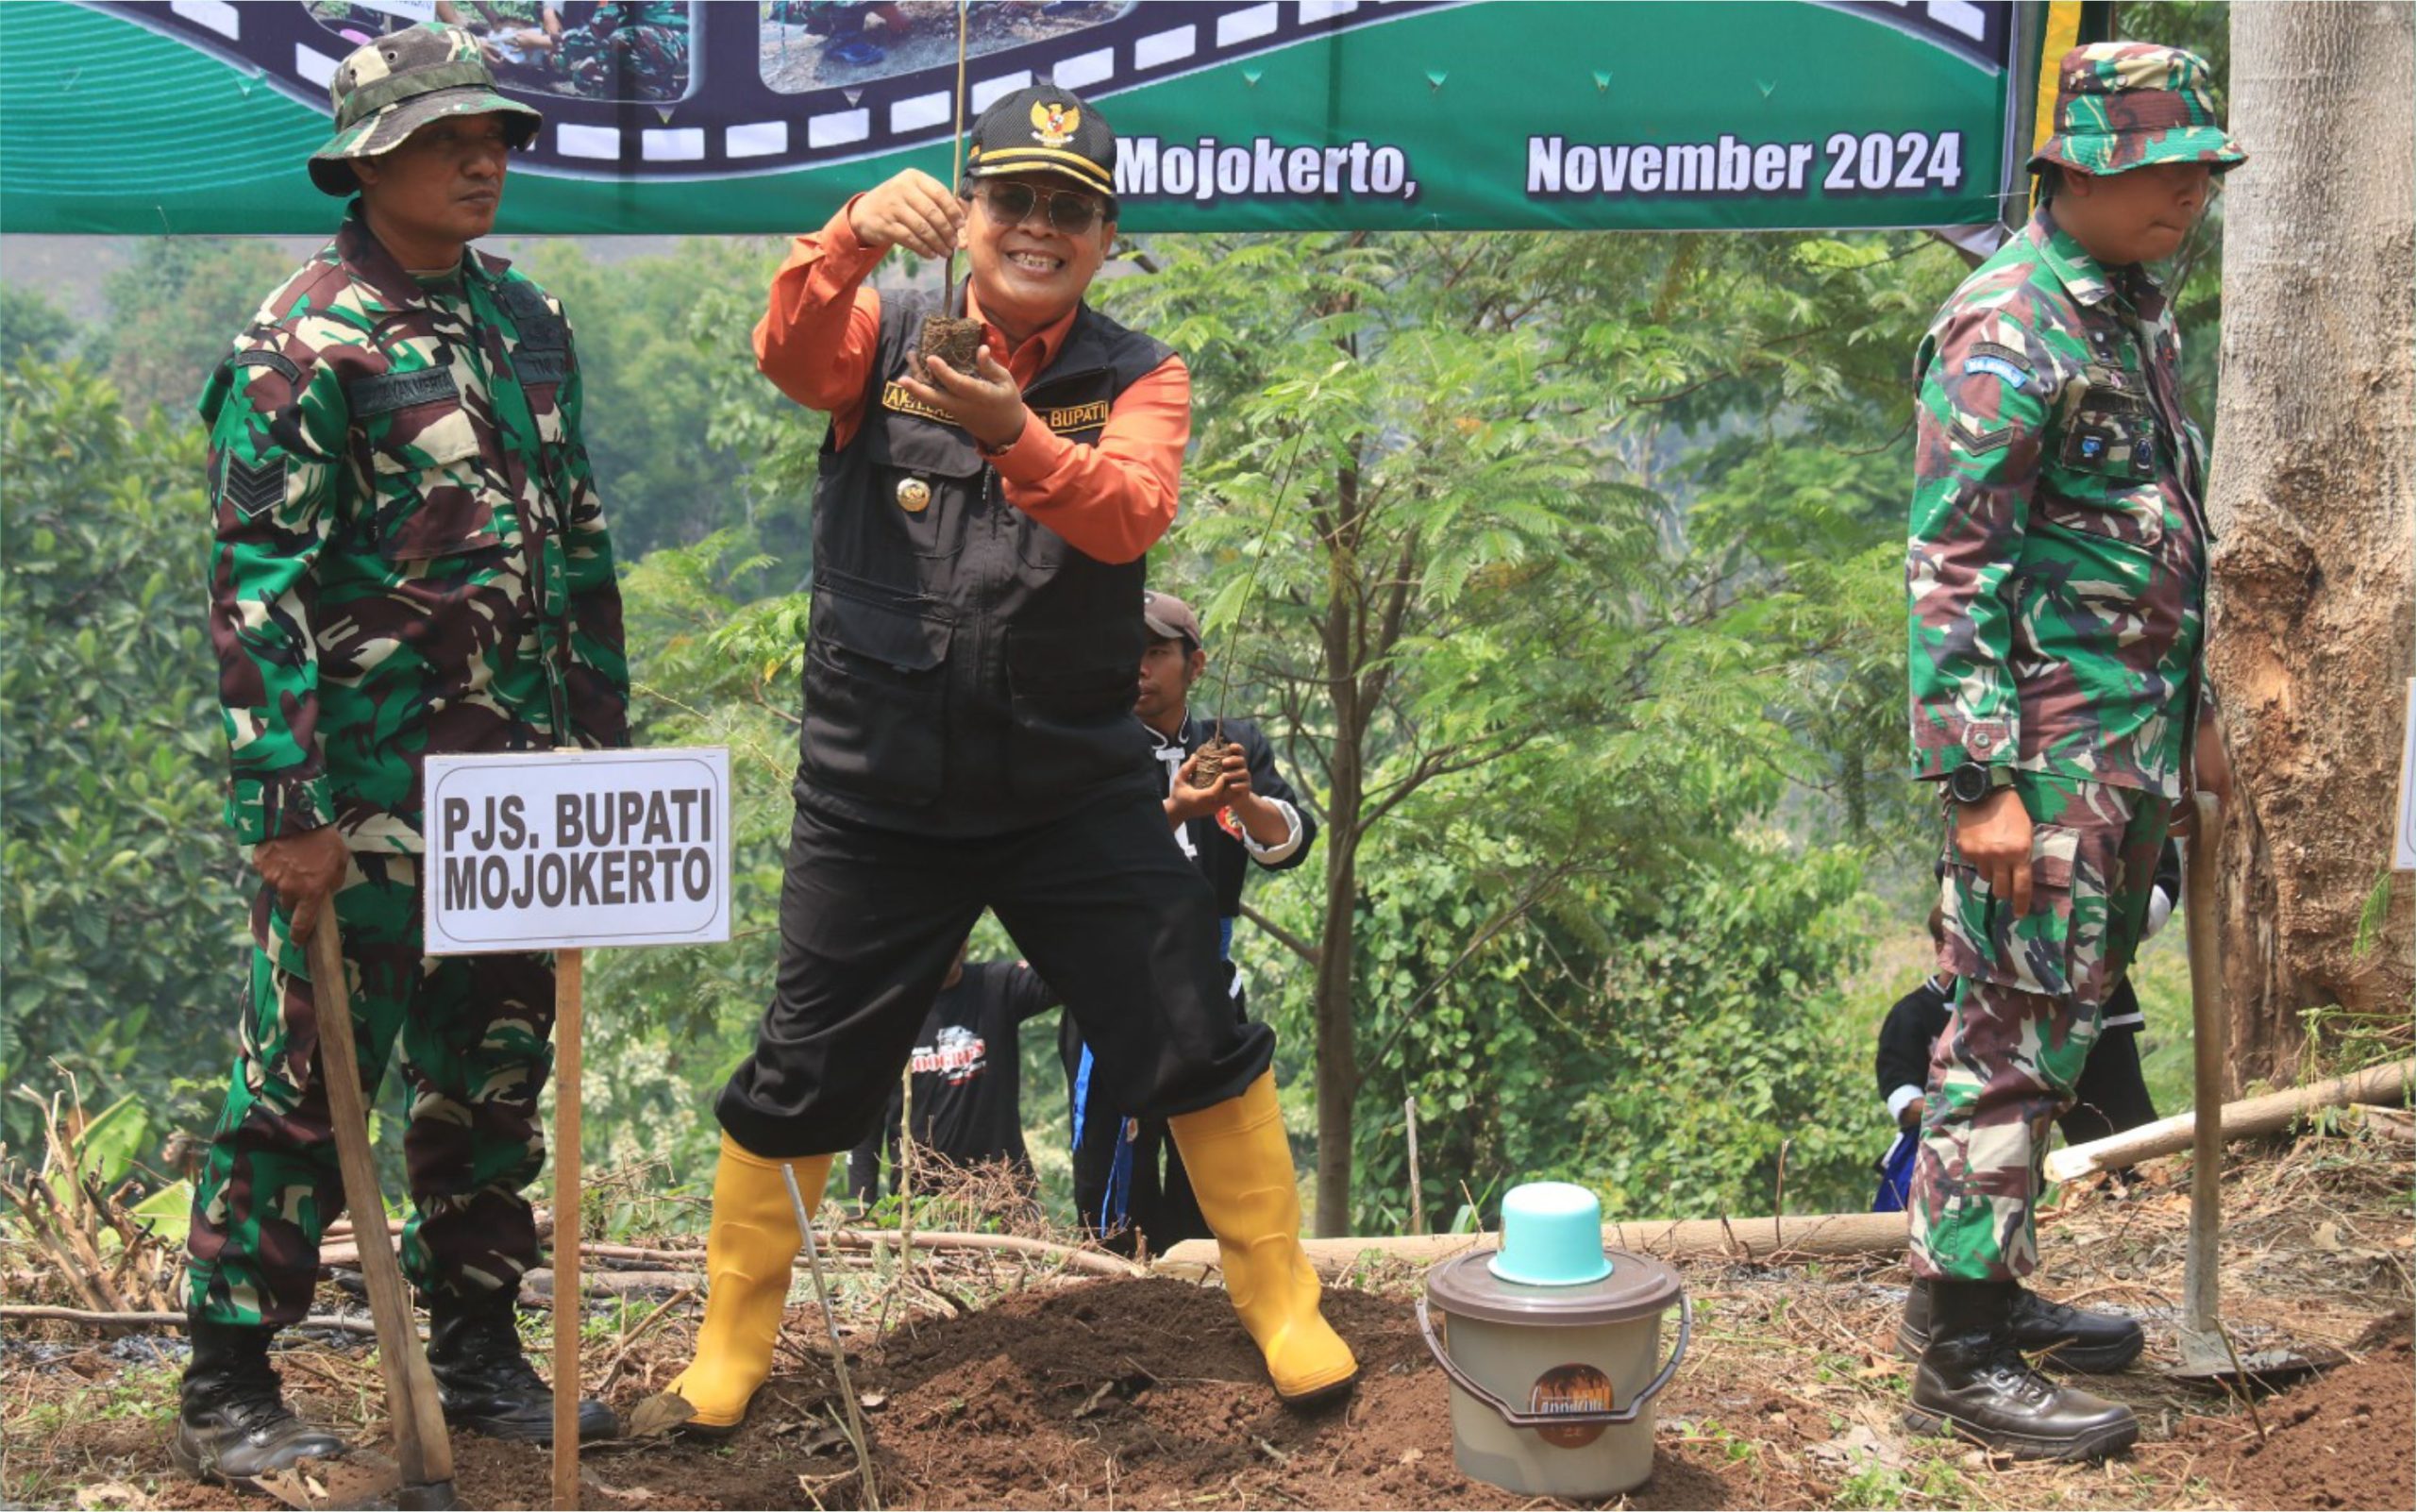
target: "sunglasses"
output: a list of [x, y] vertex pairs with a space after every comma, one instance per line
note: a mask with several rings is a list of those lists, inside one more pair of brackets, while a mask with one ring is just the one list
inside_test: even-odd
[[1038, 205], [1045, 208], [1046, 222], [1051, 229], [1073, 237], [1086, 233], [1100, 217], [1104, 207], [1098, 197], [1077, 191], [1042, 191], [1024, 183], [1007, 182], [982, 185], [977, 194], [992, 221], [1005, 227], [1021, 226]]

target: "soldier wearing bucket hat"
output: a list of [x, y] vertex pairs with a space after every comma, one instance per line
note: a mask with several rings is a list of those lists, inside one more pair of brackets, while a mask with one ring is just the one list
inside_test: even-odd
[[527, 146], [543, 123], [538, 110], [499, 94], [476, 37], [461, 27], [431, 24], [408, 27], [358, 48], [340, 64], [329, 85], [335, 110], [335, 134], [310, 159], [309, 171], [314, 186], [332, 196], [352, 193], [360, 188], [355, 163], [388, 154], [430, 123], [452, 117], [495, 115], [512, 148]]
[[[373, 1089], [398, 1041], [412, 1104], [406, 1138], [414, 1207], [402, 1261], [430, 1312], [429, 1360], [451, 1424], [502, 1436], [549, 1438], [552, 1394], [524, 1358], [512, 1313], [520, 1278], [540, 1252], [525, 1188], [544, 1163], [538, 1100], [551, 1064], [552, 962], [546, 955], [424, 958], [420, 909], [421, 763], [428, 754], [626, 746], [628, 683], [612, 554], [581, 436], [582, 379], [562, 305], [503, 260], [467, 248], [495, 220], [509, 151], [534, 132], [536, 113], [495, 94], [474, 42], [456, 28], [421, 25], [378, 39], [345, 58], [332, 79], [337, 134], [309, 163], [314, 183], [330, 193], [360, 192], [336, 237], [260, 305], [202, 395], [214, 528], [209, 613], [229, 761], [226, 817], [260, 874], [240, 1060], [196, 1185], [189, 1247], [192, 1344], [173, 1455], [186, 1473], [243, 1484], [344, 1445], [290, 1414], [267, 1357], [272, 1336], [308, 1312], [324, 1228], [344, 1207], [302, 944], [315, 929], [340, 927], [364, 1082]], [[591, 1402], [579, 1414], [582, 1437], [612, 1432], [612, 1413]]]
[[2225, 798], [2229, 778], [2202, 669], [2207, 550], [2205, 445], [2183, 409], [2172, 301], [2144, 265], [2173, 254], [2206, 206], [2213, 177], [2245, 160], [2215, 117], [2205, 61], [2179, 49], [2127, 42], [2082, 45], [2062, 59], [2054, 134], [2036, 156], [2043, 201], [2024, 230], [1970, 276], [1940, 311], [1920, 350], [1917, 461], [1907, 565], [1912, 755], [1917, 777], [1938, 781], [1948, 814], [1939, 967], [1959, 980], [1954, 1015], [1934, 1056], [1909, 1200], [1914, 1286], [1905, 1335], [1922, 1340], [1910, 1417], [2026, 1457], [2095, 1458], [2134, 1443], [2139, 1428], [2129, 1407], [2038, 1376], [2025, 1354], [2114, 1370], [2137, 1356], [2143, 1342], [2136, 1321], [2047, 1302], [2021, 1284], [2038, 1265], [2034, 1212], [2051, 1122], [2070, 1105], [2111, 995], [2139, 941], [2170, 816], [2193, 782]]

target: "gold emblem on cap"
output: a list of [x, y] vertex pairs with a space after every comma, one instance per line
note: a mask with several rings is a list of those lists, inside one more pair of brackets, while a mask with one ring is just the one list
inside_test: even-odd
[[931, 497], [930, 484], [918, 478], [910, 477], [899, 479], [897, 489], [897, 502], [908, 513], [920, 513], [929, 507]]
[[1081, 116], [1078, 109], [1062, 101], [1043, 101], [1034, 103], [1031, 110], [1031, 120], [1034, 127], [1033, 137], [1046, 147], [1061, 148], [1072, 140], [1080, 124]]

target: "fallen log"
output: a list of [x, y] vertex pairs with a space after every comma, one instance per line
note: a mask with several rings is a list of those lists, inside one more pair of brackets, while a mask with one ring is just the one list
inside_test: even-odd
[[[2219, 1115], [2222, 1136], [2228, 1139], [2275, 1132], [2310, 1113], [2352, 1103], [2402, 1103], [2416, 1085], [2416, 1056], [2342, 1077], [2223, 1104]], [[2070, 1181], [2096, 1171], [2120, 1168], [2190, 1148], [2194, 1138], [2195, 1110], [2103, 1138], [2052, 1152], [2045, 1161], [2045, 1172], [2052, 1181]]]
[[[1668, 1258], [1707, 1258], [1764, 1262], [1787, 1256], [1848, 1257], [1901, 1252], [1907, 1240], [1904, 1214], [1864, 1214], [1607, 1223], [1602, 1231], [1605, 1247]], [[1314, 1268], [1326, 1276], [1348, 1271], [1367, 1256], [1425, 1266], [1473, 1250], [1498, 1248], [1498, 1234], [1380, 1236], [1303, 1239], [1303, 1248]], [[1219, 1268], [1218, 1252], [1214, 1240], [1192, 1240], [1174, 1245], [1151, 1268], [1166, 1273], [1200, 1273]]]

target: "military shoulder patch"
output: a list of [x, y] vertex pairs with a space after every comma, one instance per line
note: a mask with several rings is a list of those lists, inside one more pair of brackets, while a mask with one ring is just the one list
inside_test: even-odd
[[543, 291], [534, 283], [517, 279], [508, 279], [496, 285], [496, 295], [499, 303], [516, 318], [552, 315], [552, 310]]
[[220, 497], [234, 508], [243, 518], [250, 520], [283, 501], [286, 492], [287, 458], [280, 453], [263, 462], [247, 463], [230, 453], [226, 457], [222, 472]]
[[2012, 348], [1994, 343], [1980, 343], [1970, 348], [1965, 357], [1962, 371], [1965, 376], [1985, 375], [1995, 377], [2017, 392], [2024, 390], [2035, 380], [2036, 375], [2028, 365], [2023, 354]]
[[498, 299], [517, 328], [518, 343], [522, 347], [556, 348], [567, 345], [568, 335], [566, 324], [555, 311], [541, 290], [533, 284], [516, 281], [504, 283], [497, 289]]
[[298, 386], [301, 378], [301, 371], [295, 363], [279, 352], [266, 347], [250, 347], [235, 353], [227, 361], [232, 368], [261, 367], [278, 374], [290, 383]]
[[459, 389], [450, 369], [438, 367], [407, 372], [391, 372], [357, 379], [345, 385], [345, 395], [355, 420], [370, 418], [422, 403], [459, 397]]

